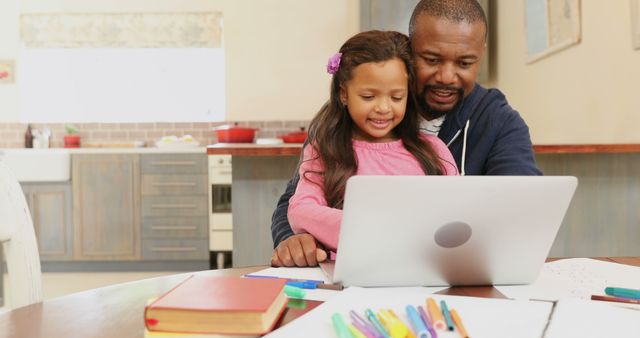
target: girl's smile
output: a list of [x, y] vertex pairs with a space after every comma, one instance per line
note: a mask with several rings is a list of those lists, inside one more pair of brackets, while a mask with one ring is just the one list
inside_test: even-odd
[[406, 110], [408, 92], [408, 76], [405, 63], [396, 57], [388, 61], [363, 63], [353, 69], [351, 79], [341, 88], [340, 99], [347, 108], [349, 114], [354, 124], [353, 138], [370, 142], [386, 142], [397, 139], [393, 129], [403, 120]]

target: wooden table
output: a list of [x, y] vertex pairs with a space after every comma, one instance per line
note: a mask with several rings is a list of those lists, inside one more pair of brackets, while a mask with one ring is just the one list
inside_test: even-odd
[[[159, 295], [178, 283], [192, 273], [186, 273], [120, 284], [73, 294], [46, 301], [21, 308], [0, 315], [0, 337], [143, 337], [143, 309], [148, 299]], [[493, 287], [452, 287], [439, 292], [440, 294], [500, 298], [505, 297]], [[197, 273], [222, 276], [227, 275], [239, 275], [253, 272], [266, 268], [263, 266], [254, 267], [204, 271]], [[281, 321], [282, 326], [321, 303], [307, 300], [307, 307], [303, 309], [288, 309]], [[602, 260], [626, 264], [640, 266], [640, 257], [622, 257], [618, 258], [598, 258]]]

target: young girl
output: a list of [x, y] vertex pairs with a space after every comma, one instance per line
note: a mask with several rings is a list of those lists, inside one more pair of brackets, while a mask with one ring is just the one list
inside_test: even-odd
[[349, 39], [329, 61], [327, 69], [333, 76], [329, 101], [310, 123], [309, 146], [305, 147], [299, 171], [301, 177], [295, 193], [290, 200], [288, 215], [294, 233], [311, 233], [327, 250], [336, 251], [346, 182], [352, 175], [457, 175], [458, 171], [451, 153], [439, 138], [420, 134], [416, 100], [413, 92], [415, 76], [413, 70], [409, 37], [397, 32], [385, 31], [368, 31], [356, 35]]

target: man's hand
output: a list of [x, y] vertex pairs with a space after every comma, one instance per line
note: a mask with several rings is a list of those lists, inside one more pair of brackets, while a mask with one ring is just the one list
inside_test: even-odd
[[318, 246], [316, 239], [311, 234], [295, 234], [279, 243], [278, 247], [274, 250], [271, 261], [271, 265], [275, 267], [285, 266], [286, 267], [291, 267], [295, 266], [300, 267], [317, 266], [319, 261], [320, 262], [327, 260], [327, 252]]

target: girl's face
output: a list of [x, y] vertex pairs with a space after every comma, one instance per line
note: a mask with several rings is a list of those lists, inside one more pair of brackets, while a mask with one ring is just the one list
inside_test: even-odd
[[393, 130], [402, 120], [405, 114], [409, 92], [408, 87], [408, 76], [404, 62], [398, 58], [376, 63], [364, 63], [354, 68], [352, 72], [352, 78], [341, 87], [340, 94], [340, 99], [347, 107], [351, 118], [355, 125], [353, 132], [353, 139], [374, 142], [386, 142], [396, 139]]

